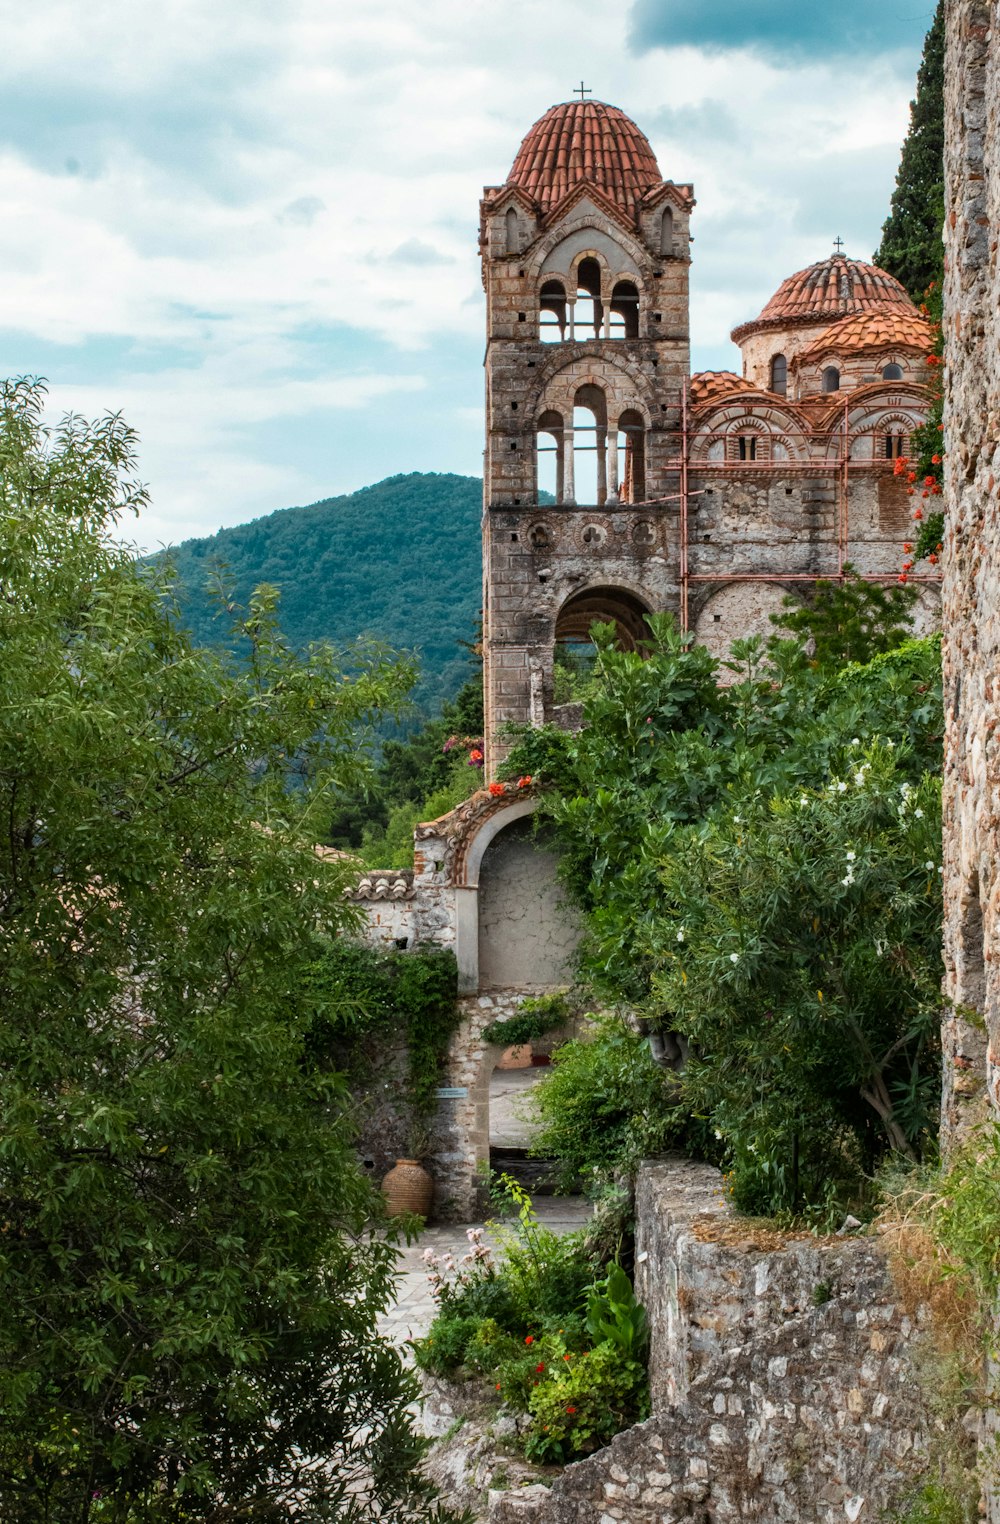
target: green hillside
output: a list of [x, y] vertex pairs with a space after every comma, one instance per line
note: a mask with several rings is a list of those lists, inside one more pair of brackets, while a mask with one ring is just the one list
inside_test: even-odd
[[218, 644], [228, 639], [227, 623], [206, 588], [216, 567], [223, 565], [240, 602], [262, 581], [276, 585], [281, 591], [280, 617], [283, 630], [295, 645], [326, 638], [343, 645], [363, 633], [379, 637], [398, 649], [416, 650], [421, 662], [421, 679], [413, 698], [427, 712], [455, 693], [469, 674], [469, 656], [459, 643], [472, 640], [481, 604], [481, 480], [458, 475], [414, 473], [392, 477], [356, 492], [303, 507], [288, 508], [206, 538], [186, 541], [168, 552], [178, 572], [180, 604], [195, 640], [201, 644]]

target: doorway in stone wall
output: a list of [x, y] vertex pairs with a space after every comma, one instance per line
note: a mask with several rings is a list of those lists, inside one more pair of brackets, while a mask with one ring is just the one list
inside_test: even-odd
[[[495, 1009], [498, 1017], [513, 1016], [524, 1000], [565, 989], [572, 984], [576, 950], [581, 932], [579, 917], [566, 898], [558, 877], [558, 858], [550, 839], [527, 818], [514, 821], [495, 836], [483, 856], [479, 875], [478, 912], [480, 999]], [[533, 1195], [551, 1193], [551, 1163], [532, 1158], [530, 1150], [537, 1124], [532, 1121], [527, 1104], [533, 1087], [546, 1076], [555, 1033], [530, 1042], [493, 1050], [493, 1067], [489, 1079], [489, 1140], [491, 1168], [497, 1173], [504, 1171], [519, 1179]]]

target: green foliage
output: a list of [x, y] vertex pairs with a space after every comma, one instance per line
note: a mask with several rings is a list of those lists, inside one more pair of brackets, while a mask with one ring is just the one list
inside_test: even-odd
[[501, 1047], [518, 1046], [536, 1041], [564, 1025], [571, 1018], [571, 1008], [565, 995], [556, 993], [525, 999], [520, 1005], [515, 1016], [491, 1023], [483, 1029], [482, 1036], [486, 1042]]
[[516, 1228], [492, 1226], [503, 1256], [498, 1261], [483, 1243], [481, 1230], [469, 1230], [471, 1264], [441, 1263], [432, 1252], [425, 1254], [440, 1310], [427, 1336], [414, 1342], [415, 1363], [433, 1373], [481, 1378], [506, 1405], [532, 1414], [533, 1422], [520, 1441], [529, 1459], [562, 1462], [593, 1450], [648, 1412], [648, 1391], [642, 1358], [646, 1341], [646, 1319], [623, 1269], [613, 1262], [602, 1279], [594, 1281], [596, 1267], [582, 1252], [582, 1235], [556, 1236], [537, 1223], [529, 1196], [506, 1174], [500, 1181], [517, 1214]]
[[1000, 1293], [1000, 1125], [991, 1123], [981, 1127], [967, 1145], [956, 1154], [935, 1195], [932, 1216], [934, 1237], [972, 1285], [984, 1328], [988, 1327]]
[[480, 736], [483, 728], [481, 669], [465, 682], [453, 701], [445, 704], [439, 716], [424, 723], [404, 740], [386, 739], [374, 775], [364, 786], [345, 793], [318, 823], [319, 834], [333, 846], [360, 851], [365, 862], [372, 867], [405, 867], [412, 864], [414, 825], [437, 818], [481, 786], [482, 770], [471, 765], [465, 749], [447, 745], [453, 736]]
[[411, 676], [376, 653], [343, 660], [327, 645], [296, 658], [275, 628], [273, 595], [256, 593], [239, 619], [234, 657], [194, 650], [173, 617], [168, 587], [117, 543], [115, 519], [145, 499], [133, 476], [135, 438], [118, 417], [42, 428], [40, 387], [8, 382], [0, 395], [0, 808], [0, 1328], [0, 1515], [15, 1524], [218, 1519], [227, 1512], [275, 1516], [292, 1490], [311, 1520], [430, 1517], [408, 1406], [414, 1385], [374, 1326], [391, 1295], [396, 1250], [369, 1225], [378, 1203], [353, 1160], [349, 1096], [340, 1078], [306, 1061], [311, 1012], [304, 997], [317, 925], [334, 937], [349, 917], [342, 868], [317, 861], [304, 821], [310, 790], [339, 787], [353, 775], [364, 726], [402, 698]]
[[972, 1488], [967, 1486], [960, 1492], [950, 1485], [935, 1480], [922, 1486], [916, 1494], [908, 1499], [900, 1511], [892, 1513], [893, 1524], [973, 1524], [978, 1517], [978, 1487]]
[[945, 45], [944, 0], [939, 0], [927, 35], [917, 79], [916, 99], [911, 103], [910, 125], [903, 147], [889, 216], [882, 228], [882, 241], [872, 258], [875, 264], [896, 277], [918, 303], [929, 283], [941, 280], [943, 270], [944, 176], [944, 59]]
[[291, 644], [300, 650], [310, 642], [327, 638], [346, 644], [362, 632], [418, 652], [422, 675], [414, 697], [424, 713], [432, 713], [459, 688], [467, 673], [460, 645], [479, 613], [481, 578], [479, 526], [482, 506], [482, 481], [458, 475], [413, 473], [390, 478], [356, 492], [303, 507], [285, 509], [203, 539], [187, 541], [166, 553], [176, 569], [182, 612], [197, 644], [228, 645], [230, 627], [214, 590], [221, 579], [227, 601], [245, 602], [253, 588], [264, 582], [281, 589], [284, 624]]
[[531, 1105], [540, 1126], [533, 1140], [532, 1152], [556, 1160], [560, 1189], [571, 1191], [601, 1175], [632, 1171], [641, 1159], [663, 1151], [664, 1147], [680, 1138], [688, 1113], [679, 1106], [674, 1079], [654, 1064], [647, 1044], [622, 1017], [603, 1015], [595, 1018], [595, 1032], [564, 1045], [553, 1055], [553, 1066], [531, 1090]]
[[617, 1261], [608, 1266], [606, 1277], [590, 1290], [587, 1305], [586, 1328], [594, 1343], [608, 1343], [627, 1359], [636, 1359], [644, 1350], [648, 1340], [648, 1326], [645, 1311], [637, 1301], [629, 1278]]
[[[861, 664], [835, 665], [836, 632], [845, 622], [828, 608], [816, 626], [827, 644], [820, 662], [798, 640], [738, 641], [726, 666], [734, 681], [720, 689], [717, 663], [661, 619], [652, 619], [649, 657], [600, 646], [601, 689], [584, 706], [585, 729], [562, 742], [559, 780], [546, 795], [571, 891], [588, 914], [582, 973], [601, 995], [632, 1009], [690, 1053], [680, 1082], [648, 1071], [635, 1039], [608, 1028], [603, 1049], [569, 1044], [538, 1093], [546, 1131], [537, 1146], [566, 1161], [567, 1171], [608, 1168], [699, 1129], [727, 1154], [737, 1200], [753, 1211], [824, 1210], [853, 1191], [887, 1148], [920, 1154], [929, 1142], [938, 1059], [933, 993], [939, 977], [938, 781], [942, 727], [938, 644], [910, 640]], [[867, 650], [888, 643], [895, 617], [891, 604], [847, 646]], [[526, 765], [520, 749], [509, 759], [512, 770]]]
[[912, 608], [918, 596], [917, 589], [899, 585], [887, 587], [864, 581], [853, 574], [853, 568], [845, 563], [845, 581], [841, 583], [819, 579], [809, 602], [804, 605], [790, 596], [783, 600], [786, 612], [771, 616], [771, 623], [792, 635], [811, 642], [813, 658], [818, 665], [837, 667], [850, 662], [865, 663], [874, 656], [898, 647], [910, 636]]
[[312, 1064], [322, 1068], [352, 1068], [361, 1075], [379, 1062], [385, 1047], [404, 1035], [409, 1057], [409, 1097], [416, 1114], [431, 1115], [436, 1105], [435, 1093], [451, 1036], [461, 1022], [457, 1001], [457, 970], [453, 953], [439, 948], [421, 948], [406, 952], [383, 952], [343, 937], [316, 941], [313, 958], [306, 970], [303, 991], [310, 1018], [306, 1046]]
[[556, 1378], [540, 1383], [531, 1395], [528, 1405], [534, 1421], [524, 1446], [527, 1458], [545, 1463], [562, 1464], [605, 1446], [616, 1433], [649, 1415], [645, 1370], [639, 1362], [626, 1358], [613, 1344], [602, 1342], [570, 1359]]

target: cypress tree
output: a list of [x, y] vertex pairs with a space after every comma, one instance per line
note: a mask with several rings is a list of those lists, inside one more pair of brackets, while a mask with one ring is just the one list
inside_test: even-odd
[[938, 0], [934, 19], [926, 37], [908, 133], [904, 141], [889, 217], [883, 225], [881, 245], [872, 258], [875, 264], [897, 278], [918, 304], [932, 281], [940, 280], [943, 266], [942, 229], [944, 214], [943, 165], [944, 134], [943, 107], [944, 67], [944, 0]]

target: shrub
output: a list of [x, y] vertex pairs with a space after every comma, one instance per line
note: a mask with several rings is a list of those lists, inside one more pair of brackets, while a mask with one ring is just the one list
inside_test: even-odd
[[538, 1040], [565, 1024], [572, 1014], [569, 1002], [564, 994], [549, 994], [524, 1000], [513, 1017], [494, 1022], [485, 1027], [482, 1034], [485, 1041], [500, 1047], [518, 1046]]
[[611, 1343], [602, 1343], [576, 1357], [565, 1351], [558, 1375], [533, 1389], [528, 1404], [534, 1421], [525, 1443], [525, 1454], [529, 1459], [559, 1464], [600, 1448], [622, 1429], [648, 1415], [648, 1395], [645, 1371], [640, 1362], [626, 1358]]
[[688, 1116], [679, 1107], [674, 1077], [654, 1064], [647, 1044], [621, 1016], [597, 1016], [594, 1034], [567, 1043], [556, 1052], [551, 1070], [531, 1091], [530, 1102], [541, 1125], [532, 1144], [532, 1153], [557, 1160], [557, 1179], [562, 1190], [572, 1190], [599, 1174], [629, 1172], [642, 1158], [657, 1153], [682, 1136]]

